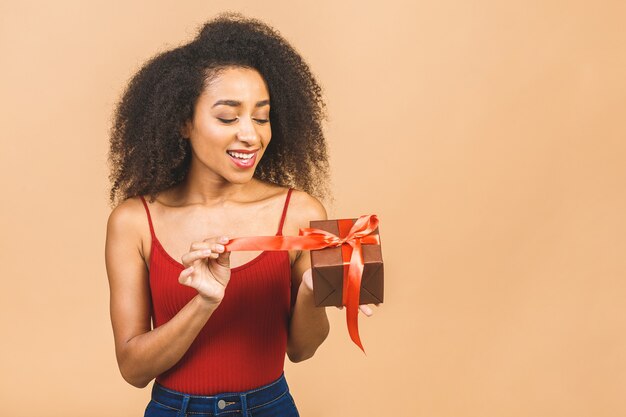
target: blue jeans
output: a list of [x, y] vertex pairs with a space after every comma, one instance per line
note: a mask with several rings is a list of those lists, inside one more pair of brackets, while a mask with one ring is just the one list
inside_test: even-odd
[[283, 373], [277, 380], [269, 384], [249, 391], [217, 394], [213, 396], [205, 396], [191, 395], [171, 390], [162, 386], [155, 381], [152, 390], [152, 398], [146, 408], [144, 417], [189, 417], [193, 416], [254, 417], [300, 417]]

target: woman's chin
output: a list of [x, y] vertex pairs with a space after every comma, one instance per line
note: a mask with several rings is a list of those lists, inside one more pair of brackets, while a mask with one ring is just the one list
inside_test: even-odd
[[253, 180], [254, 176], [254, 172], [252, 171], [249, 173], [240, 173], [237, 175], [230, 175], [226, 177], [225, 176], [226, 181], [232, 184], [243, 185], [248, 183]]

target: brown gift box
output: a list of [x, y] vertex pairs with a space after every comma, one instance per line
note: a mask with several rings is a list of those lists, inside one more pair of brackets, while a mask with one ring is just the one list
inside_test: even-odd
[[[344, 265], [341, 246], [311, 251], [311, 258], [313, 281], [314, 298], [316, 306], [343, 306], [342, 301], [344, 270], [347, 275], [349, 261]], [[381, 244], [361, 244], [364, 265], [361, 283], [359, 304], [375, 304], [383, 302], [383, 266]], [[310, 227], [324, 230], [342, 238], [347, 234], [340, 235], [339, 220], [319, 220], [310, 222]], [[347, 219], [342, 221], [350, 221], [350, 227], [357, 219]], [[378, 228], [373, 231], [371, 235], [378, 235]]]

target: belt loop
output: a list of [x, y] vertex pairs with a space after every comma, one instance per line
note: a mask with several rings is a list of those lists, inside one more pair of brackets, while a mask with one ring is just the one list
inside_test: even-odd
[[190, 398], [190, 396], [186, 395], [184, 395], [181, 407], [177, 415], [177, 417], [186, 417], [186, 413], [188, 405]]
[[242, 417], [248, 417], [248, 411], [246, 394], [240, 394], [241, 405], [242, 411]]

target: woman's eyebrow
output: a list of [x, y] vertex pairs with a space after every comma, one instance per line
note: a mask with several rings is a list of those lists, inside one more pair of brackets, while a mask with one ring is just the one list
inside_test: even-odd
[[[212, 108], [217, 106], [220, 105], [226, 105], [234, 107], [237, 107], [241, 105], [241, 101], [228, 99], [223, 99], [225, 100], [219, 100], [214, 103], [212, 107]], [[270, 103], [269, 99], [265, 99], [260, 101], [256, 103], [255, 107], [261, 107], [267, 105], [271, 104]]]

